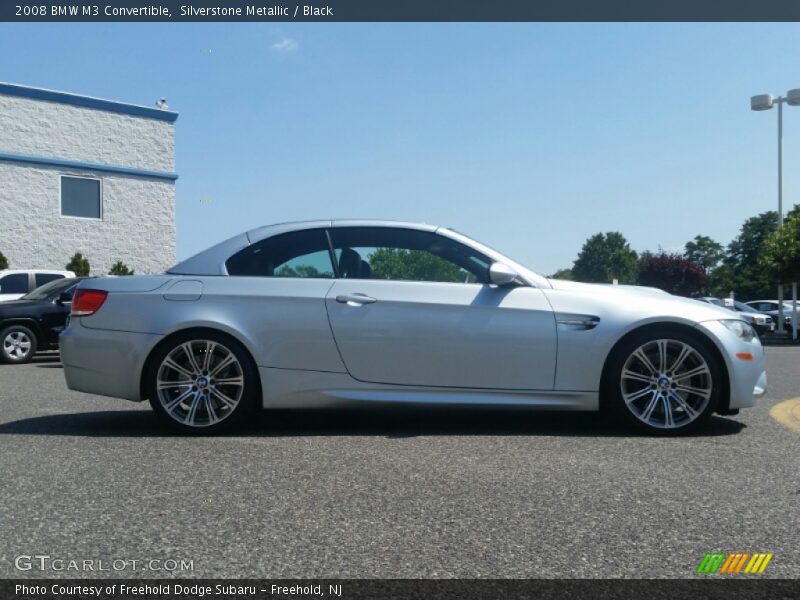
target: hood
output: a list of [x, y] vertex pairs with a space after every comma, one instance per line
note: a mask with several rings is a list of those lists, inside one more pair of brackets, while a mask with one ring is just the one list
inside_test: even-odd
[[624, 311], [645, 314], [671, 316], [687, 319], [697, 322], [715, 320], [742, 320], [738, 313], [705, 302], [673, 295], [656, 288], [630, 285], [621, 285], [586, 283], [554, 279], [548, 279], [553, 289], [568, 296], [578, 296], [607, 305], [612, 304]]
[[18, 308], [25, 308], [44, 303], [49, 303], [52, 301], [47, 299], [39, 300], [26, 300], [18, 299], [15, 300], [0, 302], [0, 312], [7, 308], [12, 310]]
[[632, 285], [619, 285], [595, 283], [586, 283], [567, 280], [555, 279], [548, 279], [553, 289], [591, 293], [610, 294], [639, 294], [665, 296], [674, 298], [678, 298], [658, 288]]

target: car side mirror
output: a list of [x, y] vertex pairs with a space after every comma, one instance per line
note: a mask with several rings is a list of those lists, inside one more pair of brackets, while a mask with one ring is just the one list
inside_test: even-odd
[[72, 302], [72, 295], [68, 292], [65, 291], [60, 293], [57, 299], [57, 303], [61, 305], [66, 304], [68, 304]]
[[501, 287], [512, 285], [518, 281], [519, 275], [514, 269], [503, 263], [495, 262], [490, 267], [489, 272], [489, 276], [491, 283]]

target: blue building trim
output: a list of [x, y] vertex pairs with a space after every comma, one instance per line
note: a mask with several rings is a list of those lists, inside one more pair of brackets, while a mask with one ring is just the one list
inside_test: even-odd
[[0, 82], [0, 94], [45, 101], [53, 102], [118, 113], [170, 122], [175, 122], [178, 117], [178, 113], [144, 106], [130, 104], [109, 100], [34, 87]]
[[0, 161], [33, 164], [60, 167], [74, 169], [96, 171], [173, 181], [178, 179], [177, 173], [141, 169], [78, 161], [39, 157], [0, 152]]

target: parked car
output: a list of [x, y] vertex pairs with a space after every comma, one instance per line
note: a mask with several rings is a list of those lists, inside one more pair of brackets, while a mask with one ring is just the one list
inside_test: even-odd
[[72, 298], [76, 287], [83, 278], [66, 278], [62, 277], [37, 288], [20, 299], [6, 302], [0, 304], [0, 361], [7, 363], [28, 363], [37, 351], [56, 349], [58, 345], [58, 337], [64, 327], [69, 315]]
[[753, 328], [734, 313], [715, 306], [631, 286], [598, 285], [548, 279], [480, 243], [450, 229], [421, 224], [363, 220], [306, 222], [267, 226], [238, 235], [172, 267], [163, 275], [97, 279], [79, 284], [72, 306], [71, 319], [60, 340], [66, 382], [71, 389], [139, 401], [148, 399], [160, 419], [184, 432], [215, 432], [241, 425], [260, 407], [334, 406], [350, 402], [379, 402], [511, 405], [546, 409], [608, 411], [616, 420], [649, 432], [676, 433], [698, 428], [712, 413], [735, 414], [740, 408], [754, 406], [767, 386], [763, 349]]
[[75, 273], [70, 271], [66, 271], [44, 270], [40, 269], [34, 270], [0, 270], [0, 302], [4, 302], [18, 299], [39, 287], [51, 281], [66, 278], [75, 278]]
[[[770, 315], [777, 324], [778, 320], [779, 308], [780, 305], [778, 300], [757, 300], [744, 303], [760, 313]], [[792, 303], [789, 301], [784, 301], [784, 322], [786, 327], [791, 327], [792, 317]], [[800, 313], [800, 303], [798, 303], [798, 310]]]
[[728, 298], [722, 299], [714, 297], [699, 297], [695, 299], [741, 313], [740, 317], [751, 325], [760, 336], [764, 334], [775, 330], [775, 323], [771, 316], [763, 314], [744, 303]]

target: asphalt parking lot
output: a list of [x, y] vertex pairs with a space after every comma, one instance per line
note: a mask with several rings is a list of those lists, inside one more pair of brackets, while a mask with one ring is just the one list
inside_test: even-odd
[[[370, 410], [267, 413], [238, 436], [211, 438], [178, 437], [156, 424], [148, 406], [68, 391], [56, 356], [23, 366], [0, 366], [0, 577], [164, 576], [305, 578], [312, 577], [690, 577], [707, 551], [773, 552], [775, 556], [763, 577], [800, 577], [800, 435], [770, 417], [770, 407], [800, 395], [800, 348], [767, 348], [770, 392], [760, 405], [735, 417], [714, 417], [705, 435], [668, 439], [631, 436], [604, 425], [591, 415], [488, 410]], [[16, 569], [17, 556], [49, 555], [63, 570]], [[106, 561], [107, 572], [72, 571], [68, 561]], [[172, 569], [171, 561], [192, 561], [191, 570]]]

